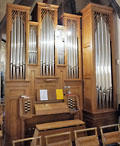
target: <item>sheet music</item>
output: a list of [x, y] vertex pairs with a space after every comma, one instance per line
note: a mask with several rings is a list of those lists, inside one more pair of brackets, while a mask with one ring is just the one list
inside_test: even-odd
[[58, 101], [60, 99], [61, 100], [65, 99], [63, 97], [63, 89], [56, 89], [56, 97]]
[[48, 94], [47, 90], [43, 89], [45, 90], [40, 90], [40, 100], [43, 101], [44, 100], [48, 100]]

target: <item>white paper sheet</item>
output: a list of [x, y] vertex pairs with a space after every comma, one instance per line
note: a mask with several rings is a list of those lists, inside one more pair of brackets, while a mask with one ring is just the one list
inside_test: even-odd
[[47, 90], [43, 89], [45, 90], [40, 90], [40, 100], [43, 101], [44, 100], [48, 100], [48, 94]]

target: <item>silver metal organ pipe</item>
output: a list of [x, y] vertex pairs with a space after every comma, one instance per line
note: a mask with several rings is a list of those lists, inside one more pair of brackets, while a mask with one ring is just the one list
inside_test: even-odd
[[48, 31], [48, 17], [47, 16], [49, 15], [46, 15], [45, 28], [46, 28], [45, 31], [45, 55], [44, 53], [45, 59], [45, 70], [44, 75], [47, 75], [47, 62], [48, 48], [48, 37], [47, 39]]
[[17, 22], [15, 17], [13, 24], [13, 79], [15, 79], [16, 65], [16, 22]]
[[20, 51], [20, 18], [21, 17], [17, 16], [17, 48], [16, 61], [16, 77], [18, 80], [19, 76], [19, 59], [20, 55], [19, 57], [20, 53], [19, 55]]
[[75, 38], [74, 33], [74, 22], [72, 25], [72, 59], [73, 57], [72, 61], [73, 59], [72, 64], [72, 78], [74, 78], [74, 60], [75, 56], [74, 51], [75, 53], [75, 48], [74, 43], [75, 45], [74, 36]]
[[70, 27], [69, 30], [70, 34], [69, 39], [69, 55], [70, 53], [69, 58], [69, 76], [71, 79], [71, 57], [70, 59], [71, 55], [71, 34], [72, 36], [71, 29], [71, 25], [68, 27]]
[[[67, 69], [68, 79], [69, 77], [69, 38], [68, 34], [69, 28], [66, 33], [65, 39], [67, 43], [66, 47], [67, 45]], [[69, 26], [68, 25], [68, 27], [69, 27]]]
[[54, 75], [55, 71], [54, 67], [55, 65], [55, 55], [54, 42], [55, 41], [54, 36], [55, 38], [54, 33], [54, 28], [52, 20], [51, 21], [51, 31], [52, 29], [51, 34], [51, 46], [52, 52], [51, 50], [52, 54], [51, 56], [52, 64], [52, 75]]
[[[43, 69], [42, 73], [45, 77], [45, 62], [46, 48], [46, 39], [45, 41], [46, 37], [46, 24], [45, 26], [46, 21], [46, 17], [45, 15], [43, 22], [43, 26], [42, 30], [43, 28], [44, 38], [44, 42], [43, 47], [44, 45], [43, 52]], [[43, 36], [42, 35], [42, 37], [43, 37]]]
[[97, 103], [98, 108], [99, 106], [99, 89], [98, 84], [99, 86], [99, 79], [98, 81], [99, 77], [98, 64], [98, 40], [99, 42], [98, 37], [98, 30], [96, 27], [95, 36], [95, 46], [96, 50], [95, 50], [96, 64], [96, 89]]
[[70, 24], [68, 26], [68, 77], [71, 78], [71, 62], [70, 58], [71, 54], [71, 34], [72, 36], [71, 31], [71, 21]]
[[75, 40], [74, 44], [75, 42], [74, 46], [75, 50], [74, 48], [74, 55], [75, 53], [74, 57], [75, 55], [74, 60], [74, 78], [77, 78], [77, 38], [76, 29], [76, 25], [74, 23], [74, 38], [75, 38], [74, 42]]
[[40, 75], [42, 75], [43, 63], [43, 54], [44, 56], [43, 52], [44, 48], [43, 50], [44, 42], [44, 33], [43, 26], [44, 20], [43, 20], [41, 32], [41, 35], [40, 40], [41, 38], [40, 42], [41, 50], [40, 63]]
[[109, 55], [108, 52], [108, 48], [107, 35], [107, 26], [105, 22], [104, 21], [105, 29], [105, 57], [106, 55], [105, 60], [105, 77], [106, 81], [105, 79], [106, 85], [106, 108], [110, 107], [109, 106], [109, 93], [110, 95], [108, 84], [109, 86], [108, 79], [109, 81], [108, 74], [109, 74], [108, 69], [108, 59]]
[[74, 58], [73, 50], [74, 52], [73, 47], [73, 36], [74, 38], [73, 33], [73, 24], [71, 24], [71, 60], [70, 58], [71, 62], [71, 78], [73, 78], [73, 56]]
[[73, 70], [74, 64], [73, 65], [74, 61], [74, 48], [75, 50], [74, 45], [74, 39], [73, 41], [74, 37], [73, 35], [75, 35], [73, 33], [74, 29], [73, 31], [74, 27], [73, 29], [73, 24], [72, 22], [71, 29], [72, 33], [71, 38], [71, 57], [72, 55], [71, 64], [71, 77], [74, 78]]
[[35, 33], [35, 28], [33, 28], [33, 53], [32, 51], [33, 57], [33, 63], [35, 63], [35, 57], [36, 59], [35, 52], [36, 47], [35, 44], [36, 40], [35, 39], [36, 34]]
[[72, 49], [73, 47], [73, 78], [75, 78], [75, 71], [74, 73], [75, 67], [75, 24], [73, 22], [73, 42], [72, 47], [73, 45]]
[[33, 51], [32, 49], [33, 53], [32, 51], [33, 57], [33, 63], [35, 63], [35, 31], [33, 27]]
[[33, 64], [34, 60], [34, 30], [32, 26], [32, 49], [31, 51], [32, 61], [31, 61]]
[[30, 26], [29, 37], [29, 63], [31, 63], [30, 59], [30, 55], [32, 54], [30, 54], [31, 46], [31, 28]]
[[98, 68], [97, 66], [99, 74], [98, 75], [98, 85], [99, 91], [99, 95], [97, 96], [99, 96], [98, 100], [99, 98], [98, 104], [99, 102], [99, 108], [101, 108], [102, 92], [101, 85], [101, 29], [100, 20], [97, 25], [98, 33], [98, 64], [97, 62], [98, 66]]
[[49, 27], [50, 23], [48, 13], [46, 16], [47, 21], [46, 26], [47, 24], [47, 28], [46, 32], [47, 30], [46, 41], [46, 46], [47, 44], [46, 51], [46, 74], [48, 77], [48, 73], [49, 59], [49, 44], [50, 46], [49, 41], [49, 34], [50, 32]]
[[71, 36], [70, 32], [71, 34], [70, 29], [70, 23], [68, 27], [68, 32], [67, 37], [68, 35], [67, 40], [67, 45], [68, 43], [67, 48], [68, 60], [68, 78], [70, 78], [70, 34]]
[[[49, 50], [50, 48], [49, 53], [50, 58], [49, 61], [49, 69], [50, 77], [52, 74], [52, 69], [51, 71], [52, 63], [51, 65], [52, 59], [52, 51], [51, 53], [52, 49], [52, 36], [51, 38], [52, 33], [51, 35], [52, 31], [49, 35], [49, 41], [50, 39], [49, 45], [50, 43], [50, 47]], [[50, 19], [50, 25], [49, 30], [52, 30], [51, 26], [52, 28], [51, 23], [52, 23]]]
[[33, 63], [33, 52], [32, 54], [33, 48], [33, 26], [31, 29], [31, 53], [30, 51], [31, 57], [31, 63]]
[[76, 57], [76, 29], [75, 22], [73, 26], [75, 27], [73, 27], [74, 29], [74, 36], [73, 34], [74, 38], [73, 37], [74, 41], [74, 45], [73, 43], [74, 53], [74, 66], [73, 64], [74, 68], [73, 66], [74, 72], [74, 78], [76, 78], [76, 63], [77, 65], [76, 59], [77, 55]]
[[11, 50], [10, 63], [10, 77], [12, 80], [13, 76], [13, 57], [14, 49], [13, 46], [14, 48], [13, 36], [14, 38], [13, 33], [14, 27], [13, 26], [15, 25], [12, 24], [11, 38]]
[[20, 25], [21, 29], [21, 33], [20, 44], [20, 77], [22, 80], [23, 76], [22, 67], [23, 63], [22, 65], [23, 55], [23, 24], [21, 19], [21, 27]]
[[108, 55], [109, 53], [108, 62], [108, 68], [109, 76], [108, 74], [109, 80], [109, 84], [110, 98], [110, 108], [112, 108], [112, 101], [113, 103], [112, 94], [112, 69], [111, 64], [112, 66], [111, 61], [111, 51], [110, 38], [110, 34], [108, 29], [107, 37], [108, 35], [107, 39], [108, 37]]
[[23, 79], [25, 79], [25, 61], [26, 57], [25, 52], [26, 54], [25, 49], [25, 40], [26, 42], [25, 35], [25, 25], [23, 23]]
[[77, 78], [79, 78], [79, 54], [78, 56], [79, 52], [78, 47], [79, 49], [78, 37], [76, 35], [76, 40], [77, 44], [76, 47], [77, 45], [76, 52], [77, 56], [76, 54], [77, 58], [76, 60], [77, 64], [77, 66], [76, 64], [77, 68], [76, 73]]
[[34, 40], [34, 62], [36, 65], [37, 61], [37, 38], [36, 29], [34, 27], [34, 37], [35, 35]]
[[36, 32], [35, 35], [35, 62], [37, 65], [37, 30], [34, 32]]
[[104, 21], [102, 16], [101, 19], [101, 27], [102, 37], [101, 35], [102, 41], [102, 46], [101, 51], [102, 55], [101, 55], [102, 57], [101, 61], [102, 63], [101, 67], [102, 73], [102, 107], [105, 108], [105, 104], [106, 100], [105, 97], [106, 99], [106, 92], [105, 79], [105, 66], [104, 68], [105, 62], [105, 45], [104, 47], [105, 44], [104, 39], [105, 41], [104, 27]]
[[70, 62], [70, 78], [72, 78], [72, 58], [73, 60], [72, 51], [72, 23], [70, 26], [70, 33], [71, 31], [70, 40], [70, 54], [69, 58]]
[[49, 15], [48, 17], [49, 24], [48, 27], [49, 32], [48, 37], [48, 43], [49, 41], [48, 50], [48, 54], [49, 52], [48, 57], [49, 55], [48, 60], [48, 71], [50, 76], [51, 76], [50, 67], [50, 63], [51, 53], [50, 55], [51, 47], [51, 38], [50, 40], [51, 32], [51, 28], [50, 30], [51, 22]]
[[79, 64], [78, 55], [78, 42], [77, 31], [75, 27], [75, 78], [78, 78], [78, 62]]
[[30, 28], [29, 41], [29, 63], [31, 63], [31, 51], [32, 39], [32, 34], [31, 30], [32, 30], [30, 26]]

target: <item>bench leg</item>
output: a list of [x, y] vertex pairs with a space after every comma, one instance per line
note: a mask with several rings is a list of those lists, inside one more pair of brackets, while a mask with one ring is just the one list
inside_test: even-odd
[[[38, 137], [39, 136], [39, 132], [36, 128], [33, 136], [34, 137]], [[33, 139], [35, 140], [32, 140], [31, 145], [32, 146], [36, 146], [37, 144], [37, 139]]]

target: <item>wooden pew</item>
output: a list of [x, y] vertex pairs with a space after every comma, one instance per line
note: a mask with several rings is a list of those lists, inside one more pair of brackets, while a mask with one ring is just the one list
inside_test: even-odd
[[46, 142], [46, 146], [72, 146], [71, 135], [71, 133], [70, 132], [67, 132], [63, 133], [57, 134], [46, 136], [45, 135]]
[[[114, 125], [109, 125], [100, 127], [100, 128], [102, 139], [103, 146], [110, 144], [112, 144], [119, 143], [120, 141], [120, 124], [112, 124]], [[108, 132], [109, 131], [106, 132], [105, 130], [111, 130]]]
[[[33, 146], [42, 146], [41, 140], [41, 136], [39, 136], [37, 137], [26, 138], [22, 139], [14, 140], [12, 142], [13, 145], [11, 146], [17, 146], [17, 144], [20, 146], [25, 146], [24, 142], [32, 141], [32, 144], [26, 145], [28, 146], [32, 145]], [[37, 141], [36, 145], [35, 143], [34, 145], [34, 141]]]
[[62, 133], [67, 132], [71, 132], [71, 138], [73, 142], [75, 140], [74, 135], [74, 130], [80, 129], [84, 129], [85, 127], [85, 123], [82, 121], [77, 119], [75, 120], [71, 120], [63, 121], [53, 122], [41, 124], [36, 125], [36, 128], [34, 133], [34, 137], [39, 136], [39, 135], [42, 136], [42, 144], [45, 146], [46, 146], [45, 137], [46, 136], [54, 134]]
[[[99, 146], [99, 144], [97, 132], [97, 128], [90, 128], [86, 129], [83, 129], [74, 131], [75, 135], [75, 140], [76, 146]], [[92, 133], [92, 136], [90, 132], [95, 132], [93, 133], [95, 134]], [[90, 134], [91, 135], [88, 135], [88, 131]]]

